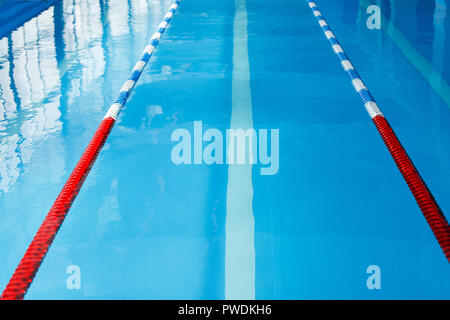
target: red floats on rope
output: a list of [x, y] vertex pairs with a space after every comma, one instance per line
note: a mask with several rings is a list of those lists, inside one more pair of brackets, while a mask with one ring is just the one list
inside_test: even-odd
[[49, 248], [52, 243], [81, 187], [94, 163], [108, 136], [116, 120], [109, 117], [104, 119], [101, 123], [83, 154], [54, 203], [40, 227], [24, 255], [0, 298], [8, 300], [16, 299], [23, 299]]

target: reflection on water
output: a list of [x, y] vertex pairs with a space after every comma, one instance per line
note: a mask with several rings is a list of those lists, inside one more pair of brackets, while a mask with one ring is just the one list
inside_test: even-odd
[[[170, 0], [113, 0], [109, 1], [71, 0], [63, 0], [29, 21], [0, 40], [0, 195], [6, 193], [22, 174], [26, 172], [34, 152], [49, 136], [62, 136], [64, 128], [85, 122], [94, 123], [102, 117], [92, 117], [92, 113], [99, 115], [103, 112], [123, 82], [149, 36], [154, 30]], [[65, 167], [65, 148], [69, 142], [64, 143], [64, 139], [55, 139], [54, 149], [59, 151], [54, 160], [57, 167]], [[95, 102], [88, 98], [95, 91]]]
[[[63, 127], [83, 120], [95, 123], [99, 117], [86, 117], [86, 112], [100, 115], [111, 101], [111, 97], [117, 92], [150, 34], [154, 29], [171, 0], [113, 0], [109, 1], [63, 0], [29, 21], [7, 36], [0, 39], [0, 155], [0, 194], [8, 191], [27, 167], [36, 148], [51, 134], [62, 134]], [[448, 0], [414, 0], [406, 2], [390, 0], [377, 0], [377, 4], [381, 6], [384, 16], [396, 23], [409, 39], [420, 46], [418, 50], [449, 80], [450, 76], [450, 59], [444, 59], [450, 52], [450, 33], [445, 31], [450, 27], [450, 17], [447, 13]], [[361, 18], [367, 15], [359, 2], [341, 0], [342, 18], [345, 23], [357, 23], [358, 27], [365, 26]], [[97, 100], [93, 103], [85, 98], [84, 93], [95, 92]], [[64, 157], [60, 156], [58, 165], [64, 167]], [[60, 142], [59, 150], [64, 150], [64, 143]], [[393, 48], [385, 48], [389, 53]]]
[[433, 17], [433, 23], [435, 32], [433, 48], [434, 55], [433, 57], [433, 61], [438, 71], [441, 72], [443, 71], [444, 57], [445, 39], [446, 35], [445, 28], [445, 20], [447, 16], [447, 12], [446, 5], [444, 1], [436, 1], [435, 11]]
[[37, 17], [29, 21], [6, 37], [1, 39], [0, 48], [1, 59], [0, 66], [1, 113], [0, 120], [0, 151], [2, 158], [0, 169], [0, 192], [7, 192], [10, 185], [16, 181], [24, 165], [29, 162], [36, 145], [48, 134], [61, 129], [59, 101], [61, 95], [60, 88], [60, 83], [55, 54], [53, 13], [54, 9], [50, 8]]
[[[450, 62], [448, 58], [449, 57], [450, 57], [450, 32], [446, 32], [444, 38], [445, 36], [444, 52], [444, 56], [448, 59], [444, 59], [444, 75], [446, 75], [450, 74]], [[445, 0], [445, 2], [443, 1], [438, 1], [441, 5], [445, 6], [446, 10], [446, 16], [444, 22], [444, 26], [443, 30], [450, 30], [450, 14], [447, 14], [448, 9], [450, 12], [450, 0]]]
[[435, 11], [436, 7], [436, 3], [433, 1], [418, 1], [416, 8], [417, 20], [421, 22], [417, 24], [417, 42], [422, 43], [428, 47], [433, 43], [433, 37], [435, 30], [433, 18]]
[[447, 7], [450, 3], [450, 0], [412, 0], [408, 1], [386, 0], [382, 0], [380, 3], [383, 15], [397, 26], [419, 51], [439, 72], [443, 72], [443, 77], [450, 83], [450, 66], [444, 66], [450, 63], [449, 59], [443, 59], [450, 52], [444, 52], [445, 48], [450, 48], [450, 33], [448, 32], [450, 24], [450, 17], [447, 13]]

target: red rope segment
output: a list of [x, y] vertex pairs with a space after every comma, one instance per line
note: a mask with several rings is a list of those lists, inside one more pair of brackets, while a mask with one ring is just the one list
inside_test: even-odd
[[382, 116], [373, 117], [373, 122], [381, 135], [384, 142], [392, 156], [397, 166], [408, 185], [427, 222], [432, 230], [448, 261], [450, 262], [450, 228], [447, 220], [431, 193], [410, 159], [387, 120]]
[[94, 163], [106, 140], [115, 122], [114, 118], [108, 117], [102, 121], [80, 159], [51, 208], [32, 241], [1, 296], [0, 299], [5, 300], [16, 300], [23, 299], [48, 250], [52, 243], [81, 187]]

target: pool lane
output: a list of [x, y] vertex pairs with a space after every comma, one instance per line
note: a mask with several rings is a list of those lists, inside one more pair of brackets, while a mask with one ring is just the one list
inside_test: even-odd
[[[227, 166], [174, 165], [171, 160], [171, 133], [178, 128], [191, 129], [195, 120], [203, 120], [205, 128], [212, 127], [222, 130], [229, 126], [231, 110], [231, 70], [233, 5], [226, 2], [213, 4], [207, 1], [183, 2], [162, 40], [147, 72], [143, 75], [72, 208], [26, 297], [30, 299], [51, 298], [73, 299], [138, 298], [143, 299], [224, 298], [224, 233]], [[171, 1], [150, 1], [146, 17], [139, 6], [127, 7], [127, 2], [118, 1], [89, 11], [79, 11], [82, 7], [92, 3], [81, 1], [74, 7], [66, 7], [78, 13], [76, 26], [86, 28], [89, 20], [81, 14], [88, 12], [95, 24], [90, 26], [98, 37], [89, 42], [84, 39], [63, 39], [63, 57], [58, 63], [62, 71], [61, 118], [63, 129], [48, 138], [35, 152], [41, 155], [24, 164], [29, 183], [25, 184], [20, 176], [2, 196], [2, 221], [13, 228], [3, 233], [1, 285], [4, 286], [58, 191], [65, 176], [70, 171], [137, 58]], [[69, 290], [66, 283], [70, 275], [65, 272], [70, 265], [79, 266], [82, 277], [81, 290]], [[88, 58], [100, 56], [87, 48], [94, 43], [103, 45], [100, 63], [95, 64]], [[51, 152], [56, 140], [66, 149]], [[58, 167], [51, 157], [55, 154], [62, 164]], [[46, 178], [50, 173], [59, 176], [49, 182]], [[70, 28], [70, 15], [62, 21]], [[97, 74], [88, 67], [100, 68]], [[26, 228], [24, 233], [16, 228]], [[25, 201], [19, 201], [20, 194]]]
[[[413, 46], [435, 69], [439, 71], [444, 79], [448, 82], [450, 81], [450, 64], [446, 58], [450, 53], [450, 35], [448, 32], [450, 25], [450, 18], [448, 13], [450, 9], [450, 0], [423, 1], [419, 0], [413, 0], [408, 2], [400, 1], [389, 1], [383, 0], [385, 5], [381, 6], [381, 11], [390, 22], [391, 20]], [[359, 0], [363, 2], [366, 0]]]
[[[79, 214], [74, 214], [80, 222], [92, 225], [91, 231], [95, 236], [89, 237], [86, 250], [75, 247], [72, 256], [79, 254], [81, 265], [87, 270], [89, 278], [85, 279], [86, 297], [117, 298], [175, 299], [180, 298], [224, 298], [224, 288], [223, 272], [224, 266], [224, 247], [223, 230], [226, 193], [226, 167], [193, 165], [177, 166], [170, 161], [171, 148], [170, 139], [171, 132], [179, 127], [191, 130], [194, 120], [202, 120], [206, 125], [220, 129], [228, 125], [230, 110], [230, 83], [231, 37], [227, 37], [227, 28], [231, 28], [232, 17], [226, 3], [220, 5], [199, 1], [182, 3], [151, 64], [146, 83], [136, 87], [134, 95], [120, 118], [117, 130], [112, 133], [110, 143], [104, 155], [105, 166], [98, 164], [98, 176], [103, 183], [94, 185], [94, 190], [85, 189], [84, 197], [79, 198]], [[98, 197], [100, 190], [108, 190], [104, 197]], [[97, 216], [90, 214], [91, 208], [96, 208]]]
[[[254, 176], [254, 198], [257, 298], [437, 298], [448, 297], [450, 282], [447, 262], [407, 187], [389, 155], [335, 56], [306, 3], [286, 1], [273, 3], [248, 0], [250, 65], [255, 127], [275, 127], [280, 129], [280, 172], [274, 177]], [[330, 25], [388, 118], [445, 212], [450, 208], [447, 192], [450, 175], [447, 161], [450, 149], [446, 142], [450, 133], [442, 124], [450, 119], [449, 110], [391, 40], [380, 31], [367, 30], [365, 8], [352, 1], [322, 1], [317, 2]], [[382, 290], [368, 290], [366, 268], [371, 265], [379, 265], [382, 275]]]

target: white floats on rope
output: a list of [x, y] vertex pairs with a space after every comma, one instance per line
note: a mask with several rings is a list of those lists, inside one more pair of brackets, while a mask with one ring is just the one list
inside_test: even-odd
[[344, 51], [338, 40], [327, 23], [322, 14], [315, 3], [309, 0], [308, 4], [317, 20], [324, 33], [326, 37], [329, 41], [331, 45], [333, 50], [338, 57], [344, 70], [350, 78], [353, 86], [355, 90], [360, 96], [367, 111], [372, 119], [378, 116], [383, 116], [382, 112], [381, 112], [373, 98], [370, 92], [364, 84], [361, 78], [351, 63], [348, 57]]
[[157, 30], [152, 36], [149, 44], [145, 47], [139, 60], [134, 66], [128, 79], [124, 84], [120, 90], [119, 94], [116, 99], [114, 103], [111, 105], [104, 118], [111, 118], [116, 120], [121, 110], [124, 106], [128, 99], [136, 83], [141, 75], [144, 68], [153, 54], [155, 49], [159, 42], [162, 35], [166, 29], [173, 16], [176, 11], [181, 0], [175, 0], [171, 5], [163, 20], [159, 25]]

